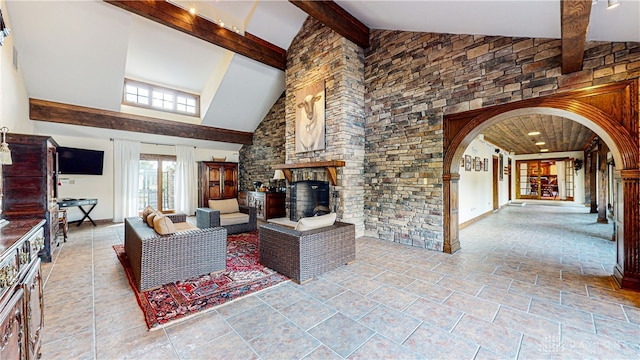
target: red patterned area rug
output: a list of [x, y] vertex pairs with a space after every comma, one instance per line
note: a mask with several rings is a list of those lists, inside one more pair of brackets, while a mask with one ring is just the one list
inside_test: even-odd
[[123, 266], [131, 286], [137, 298], [138, 303], [143, 311], [147, 325], [150, 330], [161, 327], [170, 322], [188, 317], [197, 313], [259, 291], [288, 280], [288, 278], [264, 266], [259, 263], [259, 239], [257, 231], [248, 233], [231, 235], [227, 237], [227, 271], [203, 276], [165, 285], [157, 289], [141, 292], [137, 290], [132, 272], [122, 244], [113, 246], [117, 256]]

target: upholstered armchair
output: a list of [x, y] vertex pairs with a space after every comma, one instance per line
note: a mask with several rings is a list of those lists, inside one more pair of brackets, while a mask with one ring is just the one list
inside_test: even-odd
[[248, 214], [240, 212], [237, 199], [227, 199], [223, 200], [209, 200], [209, 207], [205, 208], [197, 208], [196, 215], [197, 227], [202, 228], [217, 227], [221, 226], [227, 229], [227, 234], [233, 234], [257, 230], [257, 213], [255, 207], [248, 207]]

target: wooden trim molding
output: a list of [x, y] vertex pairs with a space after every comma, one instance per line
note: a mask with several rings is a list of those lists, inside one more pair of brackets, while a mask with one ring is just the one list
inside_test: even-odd
[[286, 50], [248, 33], [243, 36], [196, 15], [192, 15], [189, 11], [165, 1], [125, 1], [103, 0], [108, 3], [151, 20], [231, 51], [245, 56], [259, 62], [284, 71], [286, 67]]
[[288, 1], [327, 26], [354, 43], [363, 48], [369, 48], [369, 37], [370, 29], [360, 21], [345, 10], [332, 0], [316, 1], [304, 1], [290, 0]]
[[561, 10], [561, 40], [562, 62], [562, 74], [566, 74], [582, 70], [584, 53], [586, 45], [586, 38], [592, 4], [592, 0], [560, 0]]
[[292, 179], [291, 173], [291, 169], [316, 168], [326, 168], [326, 170], [332, 185], [337, 185], [337, 167], [345, 167], [345, 162], [340, 160], [332, 160], [334, 161], [310, 162], [306, 163], [290, 164], [279, 164], [272, 166], [276, 170], [283, 170], [284, 175], [287, 181], [290, 183]]
[[184, 123], [111, 111], [72, 105], [29, 98], [29, 116], [31, 120], [94, 127], [100, 128], [179, 137], [238, 144], [251, 145], [253, 141], [253, 134], [251, 133]]

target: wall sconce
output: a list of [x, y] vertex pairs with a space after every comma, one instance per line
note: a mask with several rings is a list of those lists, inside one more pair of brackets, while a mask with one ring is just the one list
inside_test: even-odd
[[583, 165], [583, 161], [579, 159], [575, 159], [577, 160], [574, 160], [574, 169], [576, 173], [580, 170], [581, 170]]
[[2, 134], [2, 141], [0, 144], [0, 164], [5, 165], [12, 165], [11, 153], [8, 145], [6, 141], [6, 133], [10, 130], [6, 127], [2, 127], [1, 129], [0, 127], [0, 131]]

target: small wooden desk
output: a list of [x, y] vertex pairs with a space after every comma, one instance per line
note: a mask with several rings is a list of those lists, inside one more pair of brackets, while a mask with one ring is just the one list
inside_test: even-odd
[[[86, 218], [95, 226], [97, 226], [95, 222], [91, 219], [90, 214], [97, 204], [99, 200], [95, 199], [65, 199], [57, 203], [60, 208], [73, 207], [77, 207], [81, 210], [84, 215], [82, 219], [74, 221], [68, 222], [70, 223], [77, 222], [77, 226], [79, 226], [83, 223]], [[87, 210], [84, 209], [83, 206], [89, 206], [91, 207]]]

